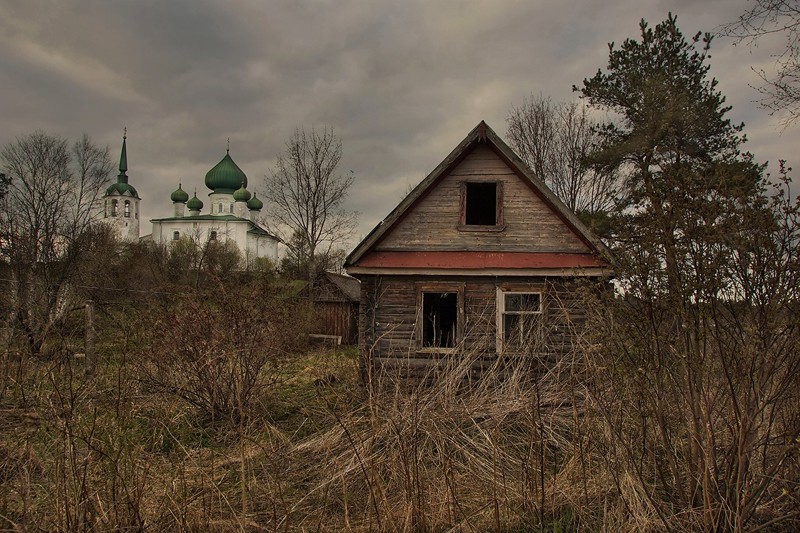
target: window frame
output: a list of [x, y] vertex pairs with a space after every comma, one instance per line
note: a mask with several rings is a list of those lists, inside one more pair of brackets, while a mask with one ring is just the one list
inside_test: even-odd
[[[504, 182], [500, 180], [465, 180], [460, 182], [460, 197], [459, 216], [458, 231], [472, 231], [485, 232], [490, 231], [499, 232], [505, 229], [503, 208], [504, 200]], [[495, 184], [495, 199], [496, 203], [495, 212], [495, 225], [478, 225], [466, 223], [467, 205], [467, 189], [470, 184], [485, 184], [490, 183]]]
[[[465, 284], [454, 282], [440, 282], [436, 283], [422, 282], [415, 283], [416, 295], [416, 323], [414, 332], [416, 348], [418, 352], [434, 353], [450, 353], [456, 350], [463, 339], [464, 332], [465, 306], [464, 294]], [[456, 330], [452, 347], [446, 347], [424, 346], [423, 298], [426, 293], [430, 294], [453, 293], [457, 293], [457, 301]]]
[[178, 230], [173, 230], [172, 235], [172, 241], [176, 241], [180, 240], [180, 231]]
[[[515, 315], [519, 316], [528, 315], [537, 315], [541, 317], [545, 315], [545, 293], [544, 288], [540, 286], [522, 285], [512, 285], [508, 286], [498, 286], [496, 290], [496, 350], [498, 354], [513, 355], [520, 352], [512, 350], [508, 350], [505, 344], [505, 315]], [[506, 295], [513, 295], [516, 294], [534, 294], [538, 295], [539, 301], [539, 309], [536, 311], [506, 311], [505, 307], [506, 303]]]
[[215, 241], [217, 240], [218, 232], [215, 230], [210, 230], [209, 233], [209, 240], [211, 241]]
[[124, 205], [124, 218], [130, 218], [131, 212], [131, 203], [129, 200], [125, 200]]

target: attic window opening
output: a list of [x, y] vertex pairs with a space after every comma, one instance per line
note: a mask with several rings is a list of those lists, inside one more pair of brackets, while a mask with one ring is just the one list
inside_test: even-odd
[[424, 292], [422, 296], [422, 347], [453, 348], [455, 344], [458, 328], [458, 292]]
[[500, 188], [497, 182], [465, 182], [463, 192], [463, 224], [467, 226], [496, 226], [502, 224], [501, 218], [500, 201]]

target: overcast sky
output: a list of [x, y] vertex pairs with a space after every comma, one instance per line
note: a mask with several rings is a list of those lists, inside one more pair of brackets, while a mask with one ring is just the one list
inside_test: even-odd
[[[559, 99], [574, 99], [571, 87], [607, 65], [608, 42], [637, 36], [641, 17], [654, 25], [673, 11], [685, 36], [712, 30], [737, 18], [748, 6], [747, 0], [444, 0], [282, 0], [3, 0], [0, 4], [0, 145], [38, 129], [75, 139], [84, 131], [118, 157], [123, 127], [128, 126], [128, 176], [142, 198], [142, 236], [151, 230], [148, 219], [172, 214], [169, 196], [181, 180], [184, 189], [205, 199], [204, 174], [225, 155], [226, 138], [230, 138], [231, 155], [248, 176], [250, 191], [264, 189], [264, 176], [296, 127], [332, 126], [343, 141], [342, 173], [353, 172], [356, 178], [348, 206], [361, 212], [357, 239], [363, 236], [399, 202], [405, 191], [432, 170], [482, 118], [503, 137], [510, 108], [532, 93]], [[798, 158], [800, 125], [781, 131], [778, 120], [757, 107], [753, 67], [768, 67], [773, 49], [768, 42], [754, 51], [719, 37], [712, 48], [712, 72], [732, 107], [731, 119], [745, 122], [749, 148], [760, 161]]]

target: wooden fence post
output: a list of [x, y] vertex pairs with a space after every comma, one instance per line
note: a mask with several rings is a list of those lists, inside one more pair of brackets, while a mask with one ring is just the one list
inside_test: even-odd
[[87, 300], [85, 307], [86, 312], [85, 316], [86, 320], [85, 328], [85, 374], [90, 376], [94, 374], [96, 361], [95, 348], [95, 340], [94, 317], [95, 312], [93, 300]]

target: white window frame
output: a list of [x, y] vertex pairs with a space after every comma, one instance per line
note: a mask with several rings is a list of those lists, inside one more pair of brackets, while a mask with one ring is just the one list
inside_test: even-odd
[[[496, 349], [498, 354], [502, 354], [506, 353], [505, 340], [505, 316], [511, 314], [522, 316], [523, 315], [543, 315], [544, 303], [544, 291], [539, 287], [498, 287], [496, 293]], [[535, 311], [505, 311], [506, 296], [515, 294], [536, 294], [539, 298], [539, 309]], [[516, 352], [507, 352], [511, 354]]]

